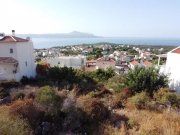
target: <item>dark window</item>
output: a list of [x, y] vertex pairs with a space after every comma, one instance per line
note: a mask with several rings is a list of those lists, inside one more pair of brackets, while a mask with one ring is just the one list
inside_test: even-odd
[[25, 64], [27, 68], [27, 60], [25, 63]]
[[11, 47], [10, 52], [11, 53], [13, 53], [13, 49]]

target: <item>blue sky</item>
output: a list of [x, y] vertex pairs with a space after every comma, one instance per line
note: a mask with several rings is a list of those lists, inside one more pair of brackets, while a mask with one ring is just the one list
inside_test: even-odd
[[0, 13], [1, 17], [0, 26], [0, 32], [10, 33], [11, 29], [15, 29], [17, 33], [63, 33], [70, 32], [75, 30], [83, 32], [88, 32], [96, 35], [113, 37], [111, 36], [122, 37], [145, 37], [168, 38], [180, 38], [180, 0], [0, 0]]

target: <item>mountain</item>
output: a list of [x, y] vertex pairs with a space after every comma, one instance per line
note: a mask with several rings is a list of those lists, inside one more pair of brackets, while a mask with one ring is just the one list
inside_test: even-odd
[[89, 33], [86, 33], [77, 31], [73, 31], [69, 33], [58, 33], [44, 34], [18, 34], [16, 35], [22, 37], [26, 38], [24, 37], [39, 38], [94, 38], [99, 37]]

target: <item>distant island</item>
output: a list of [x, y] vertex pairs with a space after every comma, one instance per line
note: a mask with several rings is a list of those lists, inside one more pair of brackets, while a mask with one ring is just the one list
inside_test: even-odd
[[58, 33], [44, 34], [18, 34], [18, 36], [23, 37], [39, 38], [98, 38], [101, 36], [95, 36], [94, 34], [82, 32], [77, 31], [73, 31], [69, 33]]

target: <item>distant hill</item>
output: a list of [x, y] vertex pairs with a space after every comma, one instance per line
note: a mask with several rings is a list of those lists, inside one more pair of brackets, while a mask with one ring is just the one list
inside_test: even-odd
[[26, 38], [24, 37], [39, 38], [94, 38], [99, 37], [94, 35], [93, 34], [81, 32], [75, 31], [73, 31], [69, 33], [58, 33], [44, 34], [18, 34], [16, 35], [22, 37]]

